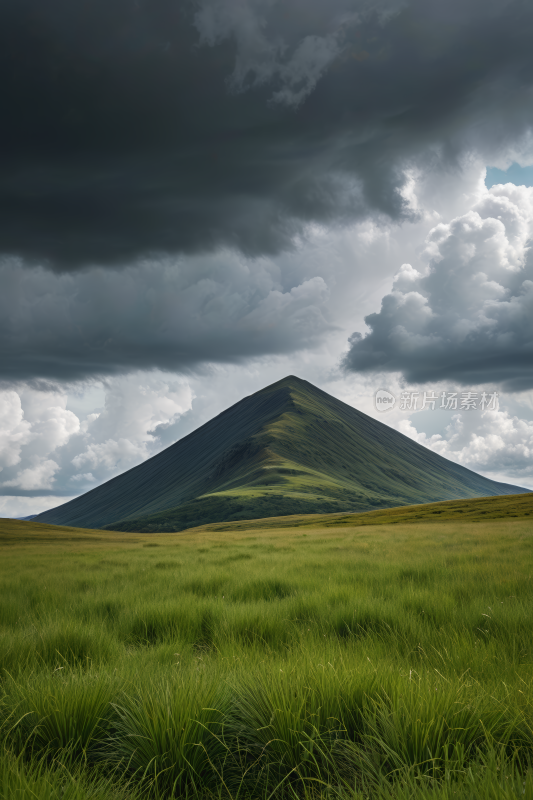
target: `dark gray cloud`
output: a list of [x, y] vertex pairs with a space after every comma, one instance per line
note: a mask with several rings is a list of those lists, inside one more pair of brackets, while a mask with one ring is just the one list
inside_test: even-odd
[[57, 274], [39, 267], [22, 269], [17, 260], [0, 262], [0, 379], [6, 382], [36, 378], [67, 380], [122, 373], [138, 369], [188, 370], [203, 362], [236, 362], [259, 355], [289, 353], [299, 349], [315, 346], [326, 333], [334, 328], [325, 309], [330, 290], [322, 276], [280, 276], [278, 266], [267, 259], [250, 261], [229, 252], [136, 265], [119, 270], [96, 268], [79, 272]]
[[0, 48], [2, 125], [0, 129], [0, 251], [66, 271], [86, 264], [126, 264], [146, 254], [206, 251], [225, 244], [253, 255], [283, 250], [309, 221], [341, 225], [370, 213], [401, 219], [410, 212], [401, 194], [404, 166], [414, 160], [433, 158], [451, 162], [466, 148], [496, 149], [529, 127], [533, 113], [529, 93], [533, 78], [530, 33], [533, 28], [533, 5], [525, 0], [415, 0], [370, 3], [359, 0], [219, 0], [46, 0], [0, 0]]
[[533, 232], [533, 189], [509, 184], [494, 187], [471, 210], [448, 223], [440, 223], [428, 235], [425, 254], [429, 262], [426, 275], [405, 263], [396, 276], [392, 292], [383, 298], [380, 312], [364, 318], [371, 331], [364, 336], [354, 333], [344, 363], [346, 369], [364, 372], [401, 372], [409, 383], [421, 383], [449, 379], [464, 385], [501, 384], [509, 391], [521, 391], [533, 388], [533, 261], [531, 247]]

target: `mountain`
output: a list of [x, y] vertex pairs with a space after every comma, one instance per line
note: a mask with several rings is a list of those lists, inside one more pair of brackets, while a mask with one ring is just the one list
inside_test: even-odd
[[520, 487], [494, 482], [444, 458], [301, 379], [290, 376], [242, 400], [151, 459], [79, 497], [35, 517], [35, 522], [129, 531], [176, 531], [210, 522], [249, 519], [294, 514], [358, 511], [463, 498], [511, 494], [527, 491]]

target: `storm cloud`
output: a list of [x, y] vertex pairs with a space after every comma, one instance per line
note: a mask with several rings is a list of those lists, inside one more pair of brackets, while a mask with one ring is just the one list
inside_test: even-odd
[[93, 269], [71, 274], [56, 274], [38, 267], [23, 270], [17, 261], [0, 262], [0, 349], [1, 381], [12, 381], [42, 378], [61, 380], [74, 380], [144, 369], [186, 370], [205, 362], [241, 362], [246, 358], [268, 354], [281, 354], [316, 345], [327, 332], [334, 329], [325, 308], [329, 295], [328, 286], [322, 276], [296, 277], [291, 282], [268, 258], [250, 262], [230, 252], [216, 255], [141, 264], [118, 270]]
[[200, 0], [196, 4], [185, 0], [0, 0], [0, 60], [3, 74], [0, 143], [0, 252], [60, 271], [91, 265], [127, 265], [147, 255], [189, 253], [231, 247], [253, 256], [282, 251], [311, 223], [345, 225], [369, 215], [400, 220], [413, 215], [402, 191], [408, 166], [438, 162], [453, 164], [471, 148], [490, 155], [525, 132], [532, 121], [530, 35], [533, 24], [533, 5], [519, 0], [414, 0], [371, 3], [361, 0], [283, 0]]
[[344, 360], [346, 369], [361, 371], [401, 371], [409, 383], [422, 383], [449, 378], [463, 384], [499, 383], [512, 392], [533, 388], [533, 261], [531, 247], [533, 228], [533, 189], [506, 184], [494, 186], [469, 212], [433, 228], [426, 241], [425, 255], [429, 263], [425, 275], [405, 263], [395, 277], [392, 292], [383, 298], [380, 312], [369, 315], [364, 319], [371, 331], [364, 336], [357, 332], [352, 335], [350, 349]]

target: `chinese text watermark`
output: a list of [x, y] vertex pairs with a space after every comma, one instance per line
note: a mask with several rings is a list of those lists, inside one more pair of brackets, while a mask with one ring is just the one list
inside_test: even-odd
[[[467, 391], [463, 392], [452, 392], [442, 391], [438, 393], [431, 391], [406, 391], [401, 393], [398, 406], [399, 410], [411, 411], [422, 410], [433, 410], [437, 409], [465, 411], [480, 410], [498, 410], [498, 399], [500, 395], [496, 392], [488, 393], [484, 391], [480, 392]], [[397, 402], [396, 396], [384, 389], [379, 389], [375, 395], [375, 406], [378, 411], [386, 411], [394, 408]]]

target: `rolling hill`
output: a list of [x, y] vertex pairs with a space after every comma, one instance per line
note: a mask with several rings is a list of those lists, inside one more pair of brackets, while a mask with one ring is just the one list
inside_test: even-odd
[[348, 526], [356, 526], [402, 524], [456, 522], [465, 523], [518, 519], [533, 517], [533, 492], [528, 492], [523, 494], [472, 498], [379, 509], [365, 512], [320, 515], [316, 514], [298, 515], [206, 524], [189, 530], [189, 532], [214, 532], [254, 530], [266, 530], [300, 528], [311, 528], [316, 529]]
[[260, 518], [296, 514], [360, 511], [464, 498], [514, 494], [525, 491], [519, 487], [494, 482], [444, 458], [301, 379], [290, 376], [242, 400], [151, 459], [75, 499], [37, 516], [34, 521], [60, 525], [130, 531], [175, 531], [212, 522]]

